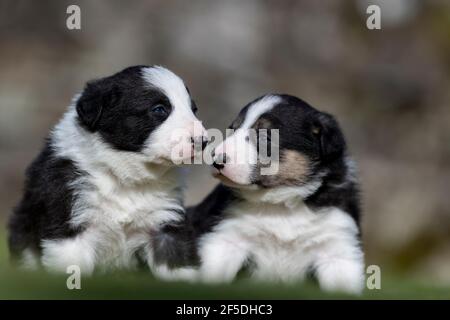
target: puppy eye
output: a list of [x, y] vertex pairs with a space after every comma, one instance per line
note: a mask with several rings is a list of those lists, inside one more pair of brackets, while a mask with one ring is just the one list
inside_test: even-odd
[[313, 134], [317, 136], [320, 135], [321, 131], [322, 130], [318, 127], [313, 127], [312, 132]]
[[158, 105], [153, 106], [151, 111], [153, 112], [151, 113], [160, 114], [167, 114], [167, 112], [165, 106], [161, 104], [156, 104]]
[[192, 105], [192, 109], [191, 107], [193, 113], [196, 114], [198, 110], [197, 106], [196, 105]]

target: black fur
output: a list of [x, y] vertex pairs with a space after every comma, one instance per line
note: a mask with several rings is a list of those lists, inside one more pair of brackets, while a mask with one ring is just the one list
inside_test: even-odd
[[[118, 150], [131, 151], [137, 152], [141, 150], [145, 141], [151, 132], [161, 124], [170, 114], [172, 107], [169, 100], [160, 90], [150, 88], [144, 82], [141, 71], [144, 66], [134, 66], [112, 76], [89, 82], [86, 86], [76, 106], [80, 124], [91, 132], [98, 132], [105, 141]], [[153, 113], [151, 107], [159, 104], [164, 106], [167, 112], [165, 114]]]
[[14, 213], [9, 222], [9, 245], [12, 256], [17, 257], [26, 247], [39, 253], [40, 247], [41, 239], [54, 239], [72, 237], [83, 230], [75, 229], [69, 225], [70, 214], [75, 195], [74, 192], [70, 186], [70, 182], [84, 174], [77, 169], [71, 160], [62, 158], [56, 157], [48, 141], [40, 154], [27, 170], [24, 195], [19, 205], [15, 208]]
[[358, 225], [360, 224], [360, 193], [358, 184], [354, 181], [349, 181], [347, 177], [348, 169], [342, 158], [327, 166], [328, 174], [323, 179], [322, 184], [316, 192], [305, 199], [305, 203], [315, 210], [326, 207], [336, 207], [351, 215]]

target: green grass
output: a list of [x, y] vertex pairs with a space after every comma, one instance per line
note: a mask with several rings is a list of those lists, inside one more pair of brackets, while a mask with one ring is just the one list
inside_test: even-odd
[[[0, 274], [0, 299], [338, 299], [355, 297], [338, 294], [326, 294], [322, 292], [313, 284], [304, 284], [292, 287], [255, 284], [243, 280], [230, 285], [215, 286], [195, 285], [183, 283], [170, 283], [153, 280], [148, 274], [140, 273], [118, 273], [82, 279], [81, 290], [67, 290], [66, 285], [66, 277], [35, 273], [11, 271]], [[367, 299], [450, 299], [450, 289], [429, 288], [405, 283], [390, 283], [384, 285], [383, 290], [371, 291], [367, 290], [360, 298]]]
[[244, 280], [240, 280], [230, 285], [210, 286], [195, 284], [168, 282], [163, 282], [153, 279], [149, 273], [143, 272], [134, 272], [114, 273], [81, 279], [81, 290], [68, 290], [66, 286], [67, 275], [53, 275], [43, 272], [29, 272], [17, 270], [9, 266], [4, 232], [0, 232], [0, 299], [333, 299], [352, 298], [375, 299], [450, 299], [450, 288], [442, 288], [430, 287], [397, 278], [382, 279], [382, 290], [367, 291], [360, 297], [356, 297], [339, 294], [328, 294], [321, 292], [315, 284], [307, 283], [289, 286], [284, 286], [257, 284]]

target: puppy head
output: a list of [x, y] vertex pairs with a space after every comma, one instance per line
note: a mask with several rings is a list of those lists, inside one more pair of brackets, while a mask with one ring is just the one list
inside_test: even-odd
[[318, 179], [327, 167], [338, 159], [342, 159], [346, 148], [344, 137], [336, 121], [331, 115], [318, 111], [303, 101], [295, 97], [287, 95], [267, 95], [256, 100], [244, 107], [229, 128], [235, 131], [213, 150], [214, 158], [215, 176], [230, 186], [240, 188], [250, 187], [254, 189], [284, 186], [305, 186], [309, 183]]
[[[114, 75], [90, 82], [86, 86], [76, 105], [78, 121], [83, 128], [92, 133], [100, 136], [102, 140], [112, 148], [121, 151], [136, 153], [144, 156], [145, 161], [166, 164], [177, 162], [193, 156], [195, 143], [202, 143], [206, 138], [206, 131], [195, 115], [197, 108], [182, 80], [172, 72], [162, 67], [133, 66], [126, 69]], [[172, 152], [176, 147], [181, 152]]]

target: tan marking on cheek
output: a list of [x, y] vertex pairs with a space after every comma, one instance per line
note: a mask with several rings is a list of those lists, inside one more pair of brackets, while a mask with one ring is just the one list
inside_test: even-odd
[[280, 162], [279, 174], [280, 178], [288, 180], [299, 180], [304, 181], [309, 171], [309, 161], [306, 156], [296, 151], [288, 150], [283, 153], [282, 158]]
[[287, 150], [282, 153], [280, 157], [279, 169], [277, 174], [270, 176], [261, 176], [261, 180], [262, 184], [268, 187], [271, 187], [283, 185], [300, 185], [307, 182], [307, 178], [310, 170], [310, 162], [308, 158], [304, 155], [296, 151], [291, 150]]

